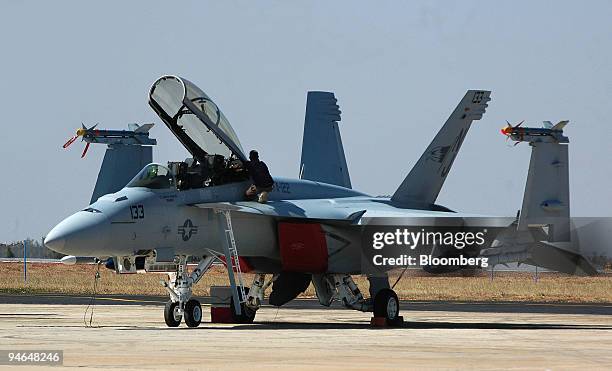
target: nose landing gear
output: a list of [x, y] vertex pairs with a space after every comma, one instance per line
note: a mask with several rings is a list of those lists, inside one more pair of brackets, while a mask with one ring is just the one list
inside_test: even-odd
[[183, 317], [185, 318], [185, 322], [188, 327], [197, 327], [201, 323], [202, 317], [202, 311], [200, 302], [192, 298], [192, 286], [197, 283], [200, 279], [210, 268], [216, 257], [209, 256], [205, 256], [190, 275], [187, 272], [186, 266], [187, 256], [180, 256], [178, 259], [177, 269], [176, 273], [170, 274], [170, 282], [162, 281], [162, 285], [166, 288], [170, 296], [170, 301], [167, 302], [164, 311], [164, 316], [165, 322], [168, 327], [178, 327]]
[[166, 303], [164, 311], [164, 316], [165, 322], [168, 327], [179, 327], [184, 314], [185, 320], [185, 324], [189, 327], [197, 327], [200, 325], [202, 318], [202, 311], [200, 301], [191, 298], [185, 305], [183, 310], [181, 311], [179, 302], [172, 302], [171, 300]]

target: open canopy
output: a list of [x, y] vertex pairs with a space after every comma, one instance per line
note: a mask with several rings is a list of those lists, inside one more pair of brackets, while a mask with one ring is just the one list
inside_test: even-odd
[[163, 76], [156, 81], [150, 89], [149, 98], [149, 103], [160, 117], [192, 155], [202, 163], [207, 155], [221, 155], [229, 159], [232, 154], [240, 160], [247, 161], [237, 136], [228, 121], [218, 107], [202, 90], [186, 79], [175, 76]]

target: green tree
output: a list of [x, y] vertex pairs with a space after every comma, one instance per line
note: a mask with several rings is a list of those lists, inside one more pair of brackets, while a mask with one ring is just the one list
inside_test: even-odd
[[13, 252], [10, 247], [7, 247], [7, 258], [14, 258], [15, 256]]

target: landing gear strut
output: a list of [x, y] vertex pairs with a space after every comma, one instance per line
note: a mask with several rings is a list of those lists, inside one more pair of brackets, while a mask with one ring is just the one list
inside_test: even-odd
[[168, 327], [178, 327], [183, 317], [185, 318], [185, 324], [189, 327], [197, 327], [201, 323], [202, 317], [202, 310], [199, 301], [192, 299], [192, 286], [197, 283], [204, 274], [211, 266], [216, 257], [207, 256], [202, 259], [192, 273], [188, 275], [186, 264], [187, 260], [187, 256], [179, 256], [177, 259], [177, 273], [169, 274], [170, 282], [162, 281], [162, 285], [166, 288], [170, 296], [170, 300], [166, 304], [164, 312], [164, 318]]
[[[234, 308], [234, 300], [232, 296], [231, 300], [230, 307], [232, 311], [232, 318], [235, 323], [252, 323], [254, 320], [256, 312], [259, 306], [253, 307], [249, 306], [246, 301], [240, 303], [241, 313], [237, 314]], [[245, 294], [248, 298], [249, 288], [244, 288]]]
[[240, 314], [236, 313], [233, 296], [230, 305], [234, 322], [239, 323], [252, 323], [254, 320], [256, 312], [260, 307], [262, 302], [263, 302], [265, 290], [272, 284], [275, 278], [274, 277], [268, 282], [265, 281], [265, 274], [256, 274], [251, 285], [250, 289], [246, 287], [244, 289], [246, 300], [240, 300]]
[[313, 275], [312, 281], [315, 287], [318, 299], [322, 305], [329, 306], [335, 300], [340, 300], [345, 307], [365, 312], [372, 312], [372, 306], [371, 301], [364, 298], [364, 297], [350, 275], [334, 274], [326, 275]]

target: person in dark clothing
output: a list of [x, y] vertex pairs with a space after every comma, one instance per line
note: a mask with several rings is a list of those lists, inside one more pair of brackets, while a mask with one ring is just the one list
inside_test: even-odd
[[249, 152], [249, 160], [245, 165], [253, 182], [253, 183], [245, 192], [247, 199], [252, 200], [256, 198], [259, 203], [266, 203], [268, 199], [268, 193], [272, 191], [274, 183], [267, 166], [264, 162], [259, 160], [259, 154], [255, 149]]

